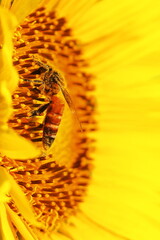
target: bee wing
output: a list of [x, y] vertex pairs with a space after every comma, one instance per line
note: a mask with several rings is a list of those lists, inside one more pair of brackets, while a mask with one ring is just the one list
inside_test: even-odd
[[72, 100], [68, 92], [64, 87], [59, 84], [61, 91], [69, 107], [76, 118], [77, 122], [78, 121], [81, 131], [83, 131], [83, 130], [80, 120], [79, 120], [77, 112]]
[[72, 100], [67, 90], [61, 86], [60, 86], [62, 93], [70, 109], [74, 112], [75, 112], [75, 108]]

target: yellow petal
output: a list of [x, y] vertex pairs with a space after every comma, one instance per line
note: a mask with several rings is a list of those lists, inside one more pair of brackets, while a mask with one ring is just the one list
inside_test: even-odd
[[11, 220], [17, 229], [23, 237], [26, 240], [38, 240], [38, 239], [31, 231], [22, 221], [15, 212], [13, 212], [7, 205], [7, 211], [8, 215], [11, 219]]
[[104, 135], [101, 131], [97, 155], [97, 162], [93, 177], [93, 182], [89, 189], [89, 198], [87, 199], [82, 207], [83, 211], [92, 219], [103, 227], [106, 227], [131, 239], [138, 239], [148, 240], [153, 238], [157, 240], [160, 238], [160, 233], [159, 228], [160, 222], [159, 217], [160, 213], [159, 206], [159, 188], [160, 184], [159, 177], [159, 171], [160, 167], [159, 160], [159, 143], [155, 144], [158, 139], [159, 134], [148, 134], [132, 132], [132, 133], [108, 133], [106, 138], [106, 133], [103, 128]]
[[19, 159], [23, 159], [32, 158], [37, 156], [40, 154], [40, 150], [35, 147], [31, 142], [20, 136], [13, 130], [6, 127], [2, 128], [1, 126], [0, 137], [0, 139], [3, 139], [0, 142], [0, 151], [2, 154], [7, 156], [11, 158]]
[[33, 10], [39, 6], [39, 3], [43, 0], [25, 0], [22, 2], [21, 0], [17, 0], [13, 2], [13, 4], [10, 9], [14, 13], [17, 18], [19, 23], [20, 23], [24, 20], [26, 16], [30, 14]]
[[0, 6], [0, 33], [1, 31], [0, 38], [0, 44], [7, 45], [10, 51], [11, 51], [12, 47], [12, 36], [13, 32], [15, 29], [17, 25], [17, 21], [15, 17], [11, 12], [6, 9], [5, 9]]
[[10, 224], [11, 224], [8, 219], [7, 212], [6, 214], [6, 209], [4, 204], [0, 202], [0, 239], [3, 240], [15, 240], [15, 238], [11, 229]]
[[91, 219], [87, 217], [82, 214], [78, 213], [76, 217], [71, 217], [69, 221], [69, 224], [66, 226], [63, 225], [61, 230], [60, 230], [62, 237], [63, 235], [71, 239], [82, 240], [87, 240], [91, 238], [91, 239], [95, 240], [99, 239], [104, 240], [108, 239], [111, 240], [129, 240], [128, 238], [120, 234], [116, 233], [113, 228], [113, 230], [108, 227], [101, 227], [100, 224], [95, 222], [94, 219]]
[[[95, 4], [96, 0], [88, 0], [87, 2], [84, 0], [82, 0], [78, 2], [74, 0], [66, 1], [68, 0], [59, 1], [55, 1], [55, 2], [47, 0], [43, 0], [42, 4], [44, 4], [47, 9], [50, 10], [57, 10], [58, 14], [61, 17], [65, 17], [72, 25], [70, 26], [74, 27], [73, 26], [72, 22], [73, 23], [77, 22], [79, 19], [83, 18], [83, 15], [90, 10], [91, 7]], [[72, 12], [71, 10], [72, 8]]]
[[[91, 48], [91, 52], [87, 51], [95, 68], [93, 69], [99, 77], [97, 84], [98, 115], [99, 129], [97, 133], [97, 150], [95, 156], [96, 161], [93, 176], [93, 182], [89, 188], [88, 197], [82, 207], [83, 212], [92, 220], [103, 228], [107, 228], [116, 233], [126, 237], [126, 238], [139, 240], [160, 239], [160, 230], [159, 190], [160, 186], [159, 175], [160, 168], [159, 159], [159, 152], [160, 146], [159, 141], [160, 123], [160, 95], [159, 68], [159, 53], [160, 47], [159, 42], [160, 36], [159, 27], [159, 8], [155, 5], [159, 2], [154, 1], [152, 11], [151, 9], [152, 1], [141, 1], [139, 5], [134, 1], [129, 1], [128, 3], [124, 1], [119, 7], [112, 8], [111, 12], [107, 11], [110, 18], [105, 22], [108, 26], [106, 40], [98, 49]], [[128, 7], [127, 4], [131, 7], [126, 11], [122, 10]], [[90, 35], [89, 31], [84, 31], [86, 35]], [[113, 12], [119, 12], [114, 17]]]
[[0, 81], [0, 103], [1, 101], [0, 108], [0, 123], [1, 125], [5, 124], [11, 115], [12, 113], [12, 101], [10, 92], [7, 86], [7, 83], [4, 81]]
[[[96, 134], [98, 139], [95, 169], [93, 176], [93, 181], [90, 187], [88, 198], [82, 207], [83, 211], [89, 216], [89, 220], [73, 221], [74, 227], [67, 227], [67, 229], [72, 236], [77, 239], [96, 239], [128, 239], [145, 240], [154, 239], [158, 240], [160, 238], [159, 201], [159, 189], [160, 187], [159, 176], [160, 167], [159, 162], [159, 151], [160, 147], [159, 140], [160, 107], [159, 60], [159, 44], [160, 38], [159, 23], [159, 1], [122, 1], [101, 1], [97, 9], [96, 6], [86, 13], [84, 18], [82, 17], [75, 22], [75, 31], [82, 41], [86, 43], [86, 56], [93, 67], [92, 71], [98, 75], [97, 85], [98, 113], [97, 119], [99, 123], [99, 133]], [[95, 229], [98, 230], [95, 225], [99, 225], [101, 229], [108, 229], [108, 233], [115, 233], [106, 236], [104, 232], [96, 235]], [[91, 39], [95, 39], [95, 42], [87, 45]], [[102, 43], [98, 45], [99, 41], [95, 37], [96, 35]], [[74, 228], [75, 226], [79, 231]]]
[[[1, 167], [0, 169], [0, 180], [1, 178], [0, 185], [0, 195], [7, 195], [9, 192], [11, 188], [11, 184], [10, 186], [11, 183], [10, 183], [8, 178], [3, 176], [5, 175], [3, 174], [1, 174]], [[1, 197], [0, 200], [1, 201], [2, 201]]]
[[[79, 39], [86, 44], [85, 55], [89, 60], [90, 64], [94, 66], [92, 70], [99, 76], [102, 70], [110, 72], [114, 72], [119, 67], [132, 63], [141, 58], [147, 57], [148, 61], [151, 59], [150, 55], [156, 59], [159, 55], [158, 48], [158, 43], [160, 38], [159, 25], [159, 2], [155, 0], [153, 4], [153, 8], [150, 7], [150, 0], [138, 2], [137, 0], [118, 2], [120, 1], [115, 0], [113, 1], [101, 1], [96, 5], [95, 5], [79, 19], [79, 22], [75, 21], [75, 32]], [[96, 12], [102, 13], [100, 15]]]
[[15, 239], [13, 233], [11, 229], [11, 223], [9, 219], [8, 218], [6, 211], [6, 207], [5, 202], [7, 202], [9, 201], [9, 197], [7, 197], [11, 189], [11, 183], [8, 178], [4, 175], [4, 168], [2, 169], [1, 167], [0, 172], [0, 180], [1, 178], [0, 185], [0, 239], [13, 240]]
[[63, 234], [59, 233], [55, 233], [51, 235], [50, 238], [52, 240], [71, 240], [74, 238], [71, 238], [63, 235], [65, 234], [61, 233]]
[[1, 101], [0, 110], [0, 121], [2, 124], [6, 122], [10, 116], [12, 112], [12, 103], [11, 94], [15, 89], [17, 87], [18, 81], [18, 74], [17, 74], [15, 69], [12, 64], [12, 51], [13, 47], [12, 40], [12, 34], [16, 24], [16, 21], [14, 17], [7, 10], [0, 7], [0, 44], [2, 44], [0, 50], [0, 103]]
[[3, 6], [5, 8], [10, 9], [11, 5], [12, 5], [12, 1], [10, 0], [1, 0], [1, 6]]

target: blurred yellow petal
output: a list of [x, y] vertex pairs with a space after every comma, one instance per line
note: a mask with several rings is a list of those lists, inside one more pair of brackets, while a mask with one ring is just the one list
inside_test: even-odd
[[[159, 143], [156, 144], [151, 142], [158, 140], [159, 134], [136, 133], [134, 132], [128, 133], [124, 132], [118, 133], [109, 132], [105, 142], [104, 139], [106, 134], [99, 136], [99, 143], [97, 155], [105, 156], [97, 159], [99, 159], [96, 166], [93, 177], [93, 184], [89, 189], [89, 198], [87, 199], [82, 207], [83, 211], [92, 219], [97, 223], [100, 223], [101, 226], [106, 227], [131, 239], [151, 239], [154, 235], [154, 239], [159, 239], [160, 235], [159, 227], [160, 223], [159, 216], [160, 213], [159, 206]], [[105, 173], [102, 178], [102, 172], [106, 172]], [[104, 127], [103, 132], [105, 133]]]
[[1, 0], [1, 6], [7, 9], [11, 9], [10, 8], [12, 4], [12, 1], [10, 0]]
[[0, 239], [11, 240], [15, 240], [15, 237], [12, 231], [10, 226], [10, 222], [9, 222], [7, 214], [6, 209], [3, 203], [0, 202]]
[[0, 7], [0, 42], [1, 46], [0, 51], [0, 89], [1, 109], [1, 122], [6, 122], [8, 119], [12, 111], [12, 105], [11, 94], [15, 89], [17, 87], [18, 81], [18, 75], [14, 67], [13, 68], [12, 57], [13, 46], [12, 39], [13, 33], [15, 29], [16, 25], [16, 20], [8, 10], [6, 10]]
[[5, 202], [7, 202], [9, 201], [9, 197], [7, 195], [9, 194], [11, 187], [11, 185], [9, 181], [5, 176], [4, 178], [4, 171], [0, 171], [0, 180], [1, 178], [0, 187], [0, 239], [13, 240], [15, 239], [12, 231], [10, 225], [11, 223], [9, 219], [8, 218], [6, 210]]
[[[98, 48], [92, 48], [98, 41], [94, 42], [90, 45], [86, 45], [86, 50], [88, 46], [94, 51], [87, 53], [94, 67], [93, 70], [99, 77], [97, 84], [98, 115], [97, 119], [99, 123], [99, 130], [97, 134], [97, 150], [95, 156], [95, 169], [93, 173], [93, 182], [90, 186], [88, 196], [81, 208], [90, 220], [101, 225], [100, 226], [127, 238], [145, 240], [154, 239], [158, 240], [160, 237], [160, 216], [159, 204], [160, 200], [159, 193], [159, 172], [160, 168], [159, 161], [159, 125], [160, 120], [159, 107], [160, 86], [159, 77], [159, 39], [160, 35], [159, 26], [159, 2], [155, 1], [151, 10], [150, 1], [142, 2], [136, 5], [136, 1], [128, 2], [126, 6], [122, 4], [117, 6], [116, 1], [114, 1], [115, 6], [112, 10], [118, 10], [120, 14], [113, 16], [110, 10], [108, 13], [113, 21], [106, 20], [106, 24], [115, 24], [112, 26], [120, 32], [109, 29], [105, 30], [107, 42], [103, 43], [103, 37], [101, 40], [103, 44]], [[126, 12], [124, 8], [130, 6]], [[86, 35], [91, 34], [85, 30]], [[101, 57], [97, 57], [99, 51]], [[108, 239], [114, 239], [114, 235]], [[128, 17], [124, 18], [127, 13]], [[123, 16], [124, 20], [120, 21]]]
[[37, 8], [39, 4], [42, 0], [23, 0], [23, 4], [21, 0], [15, 0], [12, 5], [10, 9], [14, 13], [17, 18], [19, 23], [21, 23], [25, 18], [28, 15], [36, 8]]
[[[91, 66], [94, 65], [93, 71], [95, 71], [97, 75], [101, 74], [102, 70], [107, 70], [107, 74], [114, 72], [119, 68], [128, 64], [134, 64], [139, 59], [147, 57], [149, 61], [149, 54], [157, 56], [159, 55], [157, 47], [157, 44], [160, 37], [159, 28], [159, 23], [158, 19], [159, 15], [159, 2], [154, 0], [154, 7], [150, 9], [150, 0], [144, 1], [139, 2], [135, 0], [131, 1], [123, 1], [123, 3], [115, 0], [110, 3], [109, 1], [101, 1], [99, 5], [94, 5], [91, 10], [85, 14], [83, 18], [79, 19], [80, 23], [77, 28], [75, 27], [75, 32], [86, 45], [86, 57], [89, 58]], [[98, 19], [94, 17], [96, 12], [100, 12]], [[90, 22], [89, 19], [94, 19]], [[110, 11], [106, 10], [110, 8]], [[90, 39], [94, 39], [91, 42]]]
[[63, 235], [64, 234], [57, 233], [53, 235], [53, 239], [51, 236], [51, 239], [58, 240], [69, 240], [72, 238], [69, 238]]
[[11, 10], [17, 18], [18, 19], [18, 23], [22, 22], [28, 14], [29, 15], [36, 7], [37, 9], [38, 5], [42, 0], [33, 0], [35, 1], [29, 0], [24, 0], [22, 4], [22, 1], [20, 0], [13, 0], [15, 1], [7, 0], [2, 0], [1, 2], [1, 6], [3, 6], [3, 7]]
[[0, 239], [7, 239], [5, 240], [15, 239], [16, 235], [16, 231], [14, 227], [14, 225], [17, 229], [22, 235], [26, 240], [36, 240], [37, 238], [38, 237], [34, 236], [31, 230], [28, 226], [26, 226], [20, 216], [18, 216], [15, 212], [11, 210], [10, 206], [8, 206], [8, 202], [9, 204], [11, 200], [13, 200], [15, 205], [19, 211], [20, 215], [24, 218], [29, 220], [28, 221], [32, 222], [32, 224], [40, 228], [40, 224], [37, 222], [31, 207], [28, 202], [24, 194], [18, 185], [12, 177], [6, 170], [5, 168], [1, 167], [0, 168], [0, 180], [1, 178], [0, 190]]
[[39, 155], [40, 154], [40, 150], [34, 146], [31, 142], [20, 136], [14, 131], [12, 129], [6, 128], [0, 128], [2, 129], [0, 132], [0, 138], [4, 140], [0, 142], [0, 150], [2, 154], [7, 156], [11, 158], [20, 159], [32, 158]]
[[[70, 24], [71, 22], [74, 23], [71, 27], [73, 28], [75, 21], [79, 21], [83, 17], [86, 12], [90, 10], [90, 9], [96, 2], [96, 0], [89, 0], [86, 2], [85, 0], [81, 0], [81, 1], [75, 3], [75, 0], [71, 0], [69, 1], [65, 0], [61, 1], [55, 1], [55, 3], [52, 1], [47, 0], [43, 0], [42, 3], [43, 4], [45, 5], [47, 10], [56, 10], [61, 18], [62, 17], [66, 16], [65, 17], [69, 22]], [[72, 8], [72, 12], [71, 10]]]
[[[17, 25], [17, 21], [14, 15], [6, 9], [5, 9], [0, 6], [0, 29], [1, 33], [0, 38], [0, 44], [3, 44], [3, 49], [6, 45], [8, 49], [8, 55], [11, 55], [12, 47], [13, 47], [12, 38], [13, 33]], [[1, 52], [3, 50], [2, 48]]]
[[7, 206], [7, 211], [10, 217], [12, 222], [13, 222], [15, 226], [19, 231], [21, 235], [22, 235], [25, 240], [38, 240], [38, 239], [30, 230], [29, 231], [27, 227], [18, 216], [17, 214], [8, 207]]
[[[69, 238], [70, 239], [82, 240], [87, 240], [90, 238], [97, 240], [95, 239], [100, 239], [119, 240], [130, 240], [127, 237], [120, 234], [114, 229], [113, 230], [108, 227], [102, 227], [100, 222], [98, 223], [97, 224], [96, 219], [92, 218], [87, 218], [89, 217], [82, 213], [77, 213], [77, 216], [75, 217], [71, 217], [69, 222], [67, 226], [63, 226], [63, 230], [61, 232], [62, 237], [63, 235]], [[95, 209], [92, 209], [92, 211], [95, 211]], [[102, 216], [102, 211], [101, 214]]]
[[[34, 225], [40, 226], [37, 221], [36, 222], [35, 216], [32, 209], [25, 196], [23, 192], [19, 186], [15, 181], [11, 175], [2, 167], [0, 167], [0, 175], [1, 179], [5, 182], [6, 181], [10, 184], [10, 188], [9, 190], [7, 189], [14, 201], [22, 216], [29, 221]], [[3, 188], [2, 191], [3, 192], [4, 192]]]

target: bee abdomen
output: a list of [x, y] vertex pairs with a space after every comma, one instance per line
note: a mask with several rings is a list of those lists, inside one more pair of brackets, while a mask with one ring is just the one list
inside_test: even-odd
[[43, 139], [42, 137], [43, 145], [44, 149], [49, 149], [53, 143], [56, 137], [56, 136], [62, 116], [64, 108], [64, 103], [61, 99], [56, 96], [52, 96], [50, 103], [50, 104], [47, 110], [46, 115], [44, 122], [43, 133]]
[[46, 124], [46, 125], [50, 126], [48, 125], [54, 125], [52, 124], [56, 125], [59, 125], [61, 120], [62, 114], [50, 113], [49, 112], [46, 116], [45, 120]]

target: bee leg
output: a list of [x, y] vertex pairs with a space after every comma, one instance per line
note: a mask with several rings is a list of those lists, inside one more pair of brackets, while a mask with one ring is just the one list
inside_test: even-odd
[[38, 83], [43, 84], [43, 81], [41, 80], [37, 80], [23, 79], [24, 78], [20, 79], [20, 80], [33, 83]]
[[42, 85], [41, 83], [41, 86], [39, 88], [40, 92], [45, 95], [45, 86], [44, 81]]
[[[33, 59], [35, 63], [46, 71], [48, 71], [49, 67], [47, 64], [45, 64], [39, 60], [37, 59], [33, 56]], [[42, 69], [41, 68], [41, 70], [42, 70]]]
[[41, 90], [35, 87], [36, 88], [33, 88], [29, 91], [33, 91], [35, 93], [40, 94], [41, 92]]
[[31, 113], [30, 117], [39, 116], [47, 109], [50, 103], [48, 103], [43, 105], [42, 105], [37, 109], [31, 112]]

